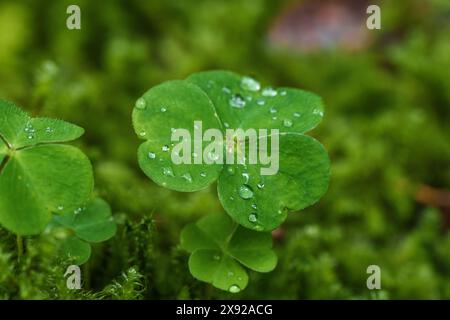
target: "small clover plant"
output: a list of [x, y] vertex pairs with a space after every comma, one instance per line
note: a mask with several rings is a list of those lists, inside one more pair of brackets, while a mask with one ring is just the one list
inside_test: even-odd
[[0, 99], [0, 225], [20, 236], [38, 234], [42, 232], [51, 220], [53, 213], [58, 214], [76, 210], [89, 201], [93, 190], [93, 174], [91, 165], [88, 159], [78, 148], [60, 143], [77, 139], [84, 133], [84, 129], [61, 120], [44, 118], [32, 118], [12, 103]]
[[[262, 87], [255, 79], [226, 71], [207, 71], [193, 74], [184, 80], [169, 81], [153, 87], [137, 100], [133, 112], [133, 123], [137, 136], [144, 140], [138, 151], [138, 158], [141, 169], [157, 184], [177, 191], [190, 192], [204, 189], [216, 180], [219, 199], [226, 212], [239, 227], [236, 232], [239, 237], [233, 241], [235, 233], [225, 218], [206, 218], [195, 225], [186, 227], [182, 236], [182, 246], [192, 252], [189, 262], [191, 272], [197, 279], [208, 282], [221, 289], [236, 291], [243, 289], [247, 283], [247, 276], [240, 263], [256, 271], [271, 271], [277, 260], [265, 251], [255, 260], [247, 259], [246, 253], [253, 257], [253, 252], [263, 252], [260, 247], [249, 248], [243, 256], [235, 254], [236, 244], [246, 248], [246, 241], [252, 245], [260, 241], [265, 250], [269, 250], [267, 237], [271, 234], [246, 231], [243, 227], [260, 232], [274, 230], [286, 219], [288, 212], [301, 210], [317, 202], [327, 190], [330, 176], [330, 163], [326, 151], [319, 142], [305, 133], [314, 128], [322, 120], [324, 112], [321, 99], [315, 94], [298, 89]], [[261, 164], [240, 163], [234, 164], [216, 162], [208, 163], [184, 162], [175, 164], [171, 154], [174, 150], [173, 133], [179, 129], [188, 130], [195, 143], [199, 143], [202, 150], [207, 150], [210, 142], [205, 138], [196, 136], [196, 124], [201, 121], [202, 130], [219, 129], [226, 134], [227, 128], [265, 130], [273, 137], [272, 128], [277, 130], [279, 161], [279, 171], [272, 175], [262, 175]], [[224, 241], [223, 234], [228, 234], [231, 238]], [[228, 282], [227, 274], [236, 274]], [[192, 157], [198, 156], [194, 150]], [[210, 257], [220, 257], [217, 261]], [[224, 153], [227, 146], [223, 145]], [[239, 241], [244, 236], [245, 241]]]
[[244, 266], [258, 272], [268, 272], [273, 270], [277, 263], [277, 257], [272, 249], [272, 238], [270, 233], [257, 232], [243, 227], [234, 222], [226, 214], [212, 214], [204, 217], [194, 224], [187, 225], [181, 233], [181, 247], [190, 252], [189, 267], [190, 271], [195, 278], [207, 282], [212, 283], [215, 287], [235, 293], [246, 287], [248, 280], [248, 276]]
[[105, 241], [114, 236], [117, 228], [112, 216], [109, 204], [101, 198], [95, 198], [84, 207], [80, 208], [75, 211], [59, 216], [54, 216], [54, 230], [61, 226], [65, 231], [61, 248], [63, 255], [74, 259], [74, 263], [81, 265], [89, 259], [91, 252], [91, 243], [97, 243]]

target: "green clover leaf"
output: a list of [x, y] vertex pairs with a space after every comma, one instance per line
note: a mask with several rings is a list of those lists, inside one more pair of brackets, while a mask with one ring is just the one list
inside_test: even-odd
[[59, 216], [54, 216], [54, 222], [59, 225], [69, 230], [69, 236], [65, 238], [62, 247], [63, 255], [68, 256], [75, 259], [74, 263], [79, 264], [83, 264], [89, 259], [91, 252], [91, 247], [90, 243], [97, 243], [105, 241], [109, 239], [115, 235], [117, 227], [113, 219], [110, 206], [107, 202], [100, 198], [95, 198], [85, 207], [79, 208], [73, 212]]
[[[138, 153], [139, 164], [144, 172], [157, 183], [168, 188], [179, 191], [196, 191], [206, 187], [218, 178], [223, 166], [216, 164], [195, 164], [190, 165], [182, 164], [174, 166], [171, 159], [171, 151], [172, 146], [171, 138], [173, 130], [180, 128], [189, 129], [192, 137], [194, 137], [194, 120], [203, 120], [203, 130], [221, 127], [220, 121], [208, 96], [198, 87], [185, 81], [170, 81], [153, 88], [137, 101], [133, 115], [133, 122], [135, 130], [140, 138], [147, 141], [140, 146]], [[193, 158], [201, 156], [195, 150], [191, 150]], [[202, 142], [203, 149], [208, 143]]]
[[[150, 89], [137, 101], [133, 113], [133, 124], [138, 136], [146, 141], [139, 147], [138, 156], [140, 167], [153, 181], [165, 187], [179, 191], [198, 191], [218, 179], [218, 190], [219, 198], [226, 212], [237, 222], [243, 226], [259, 231], [268, 231], [276, 228], [285, 220], [288, 212], [300, 210], [317, 202], [327, 190], [330, 176], [330, 164], [326, 151], [318, 141], [304, 134], [315, 127], [321, 121], [324, 112], [321, 99], [314, 94], [301, 90], [290, 88], [263, 88], [256, 80], [226, 71], [210, 71], [193, 74], [184, 81], [169, 81]], [[202, 121], [204, 131], [209, 128], [217, 128], [225, 133], [227, 128], [240, 129], [266, 129], [270, 139], [279, 138], [279, 171], [272, 175], [263, 175], [261, 170], [264, 166], [260, 164], [209, 164], [205, 163], [175, 164], [171, 159], [171, 150], [176, 147], [171, 140], [172, 132], [181, 128], [188, 129], [194, 142], [202, 138], [194, 135], [193, 124], [197, 120]], [[226, 146], [222, 146], [222, 150], [214, 150], [213, 156], [219, 152], [225, 152]], [[201, 141], [203, 149], [208, 146], [209, 141]], [[278, 133], [272, 134], [271, 129], [277, 129]]]
[[272, 249], [272, 238], [270, 233], [256, 232], [240, 226], [234, 222], [226, 214], [211, 214], [200, 219], [197, 223], [187, 225], [181, 233], [181, 246], [192, 254], [189, 259], [189, 268], [192, 275], [199, 280], [210, 283], [217, 288], [235, 293], [244, 289], [248, 282], [248, 274], [243, 266], [258, 272], [271, 272], [277, 264], [277, 258]]
[[77, 209], [89, 200], [93, 189], [93, 176], [91, 164], [87, 157], [78, 149], [72, 146], [56, 143], [71, 141], [81, 136], [85, 130], [77, 126], [60, 120], [43, 118], [30, 118], [27, 114], [10, 102], [0, 100], [0, 207], [0, 224], [9, 230], [19, 235], [29, 235], [41, 233], [52, 218], [52, 213], [60, 213]]

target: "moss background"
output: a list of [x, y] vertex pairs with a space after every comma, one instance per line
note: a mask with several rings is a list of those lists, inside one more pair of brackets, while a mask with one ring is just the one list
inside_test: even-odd
[[[444, 189], [450, 187], [450, 2], [442, 0], [379, 1], [382, 12], [382, 30], [368, 31], [369, 42], [356, 51], [332, 43], [325, 48], [310, 51], [288, 48], [275, 39], [272, 32], [281, 13], [291, 11], [300, 1], [238, 0], [94, 1], [85, 0], [55, 1], [17, 1], [1, 0], [0, 5], [0, 97], [16, 102], [32, 114], [65, 119], [86, 128], [86, 135], [76, 143], [92, 160], [96, 177], [96, 193], [109, 201], [119, 226], [118, 234], [112, 239], [94, 247], [93, 256], [83, 268], [83, 290], [71, 291], [66, 288], [63, 276], [67, 263], [58, 257], [56, 240], [47, 234], [26, 238], [26, 253], [21, 263], [17, 263], [14, 235], [0, 228], [0, 298], [5, 299], [139, 299], [232, 298], [277, 299], [357, 298], [370, 299], [421, 299], [450, 298], [450, 227], [449, 192]], [[251, 273], [248, 288], [235, 296], [192, 279], [187, 267], [188, 254], [179, 249], [179, 234], [183, 226], [208, 213], [221, 210], [214, 186], [201, 192], [182, 194], [155, 186], [138, 168], [136, 152], [139, 141], [132, 130], [131, 113], [136, 98], [152, 86], [169, 79], [181, 79], [194, 72], [208, 69], [228, 69], [253, 76], [268, 84], [299, 87], [322, 95], [326, 105], [325, 120], [312, 133], [328, 149], [332, 163], [332, 181], [328, 192], [318, 204], [299, 213], [292, 213], [282, 227], [274, 232], [275, 249], [279, 257], [278, 267], [269, 274]], [[380, 265], [382, 273], [382, 290], [369, 291], [366, 286], [366, 267], [372, 264]], [[69, 30], [65, 27], [69, 3], [81, 6], [82, 30]]]

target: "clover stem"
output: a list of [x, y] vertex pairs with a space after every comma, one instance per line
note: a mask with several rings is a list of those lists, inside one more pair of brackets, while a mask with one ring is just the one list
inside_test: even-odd
[[239, 226], [239, 224], [233, 221], [233, 229], [229, 236], [227, 238], [225, 242], [225, 244], [223, 248], [225, 250], [226, 250], [231, 240]]
[[19, 235], [18, 234], [16, 239], [17, 241], [17, 248], [18, 260], [20, 263], [20, 260], [23, 254], [23, 240], [22, 236]]

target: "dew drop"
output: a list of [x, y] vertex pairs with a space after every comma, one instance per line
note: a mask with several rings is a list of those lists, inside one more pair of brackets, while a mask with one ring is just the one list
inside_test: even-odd
[[174, 175], [172, 169], [167, 167], [164, 167], [163, 169], [163, 173], [165, 176], [169, 176], [173, 177]]
[[210, 152], [208, 154], [209, 159], [211, 159], [213, 161], [217, 161], [219, 159], [219, 155], [218, 153]]
[[194, 158], [198, 157], [198, 154], [195, 152], [193, 152], [192, 155]]
[[256, 210], [257, 209], [257, 205], [256, 204], [252, 204], [251, 207]]
[[190, 183], [192, 183], [192, 177], [190, 173], [186, 173], [182, 175], [182, 179], [183, 178]]
[[146, 136], [147, 133], [145, 131], [141, 131], [139, 134], [141, 137]]
[[286, 96], [287, 92], [284, 90], [280, 92], [281, 97], [282, 96]]
[[287, 119], [283, 120], [283, 126], [288, 127], [292, 127], [293, 123], [291, 120]]
[[163, 113], [167, 111], [167, 108], [163, 107], [161, 107], [160, 111]]
[[266, 88], [262, 91], [262, 95], [268, 97], [275, 97], [277, 95], [277, 91], [272, 88], [268, 87], [270, 88]]
[[265, 100], [263, 99], [258, 99], [256, 102], [257, 104], [261, 106], [265, 105]]
[[157, 158], [156, 157], [156, 154], [153, 152], [148, 152], [148, 158], [153, 159]]
[[241, 81], [240, 85], [242, 89], [252, 91], [259, 91], [261, 87], [259, 82], [252, 78], [247, 76], [244, 76], [241, 80]]
[[263, 184], [265, 183], [261, 182], [257, 184], [258, 189], [263, 189], [265, 185]]
[[229, 128], [231, 126], [226, 122], [224, 122], [224, 124], [225, 128]]
[[228, 277], [233, 277], [234, 276], [234, 272], [230, 271], [227, 273]]
[[253, 191], [251, 187], [247, 185], [243, 184], [239, 189], [239, 194], [242, 199], [249, 199], [253, 197]]
[[227, 172], [232, 175], [235, 173], [234, 168], [231, 166], [230, 166], [227, 168]]
[[257, 222], [257, 218], [256, 214], [253, 213], [249, 215], [248, 220], [253, 223]]
[[136, 108], [142, 110], [144, 110], [146, 107], [146, 102], [144, 98], [140, 98], [136, 101], [135, 106]]
[[313, 114], [321, 116], [323, 116], [324, 113], [322, 113], [324, 112], [318, 109], [314, 109], [313, 112]]
[[244, 108], [246, 104], [245, 100], [243, 98], [240, 94], [235, 94], [229, 99], [229, 103], [231, 107], [238, 108]]
[[61, 205], [56, 208], [60, 211], [64, 210], [64, 206]]
[[249, 174], [245, 172], [243, 173], [242, 174], [243, 179], [244, 177], [245, 182], [243, 183], [248, 183], [249, 179]]
[[218, 255], [214, 255], [213, 258], [215, 260], [220, 260], [220, 256]]
[[236, 285], [231, 285], [229, 288], [229, 292], [233, 293], [237, 293], [241, 291], [240, 287]]
[[231, 90], [227, 87], [226, 86], [222, 88], [222, 91], [225, 93], [230, 94], [231, 92]]
[[269, 110], [269, 112], [273, 114], [276, 113], [277, 113], [277, 109], [273, 107], [272, 106]]
[[208, 175], [204, 172], [201, 172], [200, 175], [201, 177], [205, 177]]
[[298, 118], [301, 117], [301, 114], [297, 112], [295, 112], [294, 114], [293, 112], [293, 116]]
[[162, 151], [165, 152], [169, 151], [169, 146], [165, 145], [162, 146]]
[[53, 133], [54, 130], [52, 129], [54, 128], [48, 127], [45, 129], [45, 132], [48, 134]]

